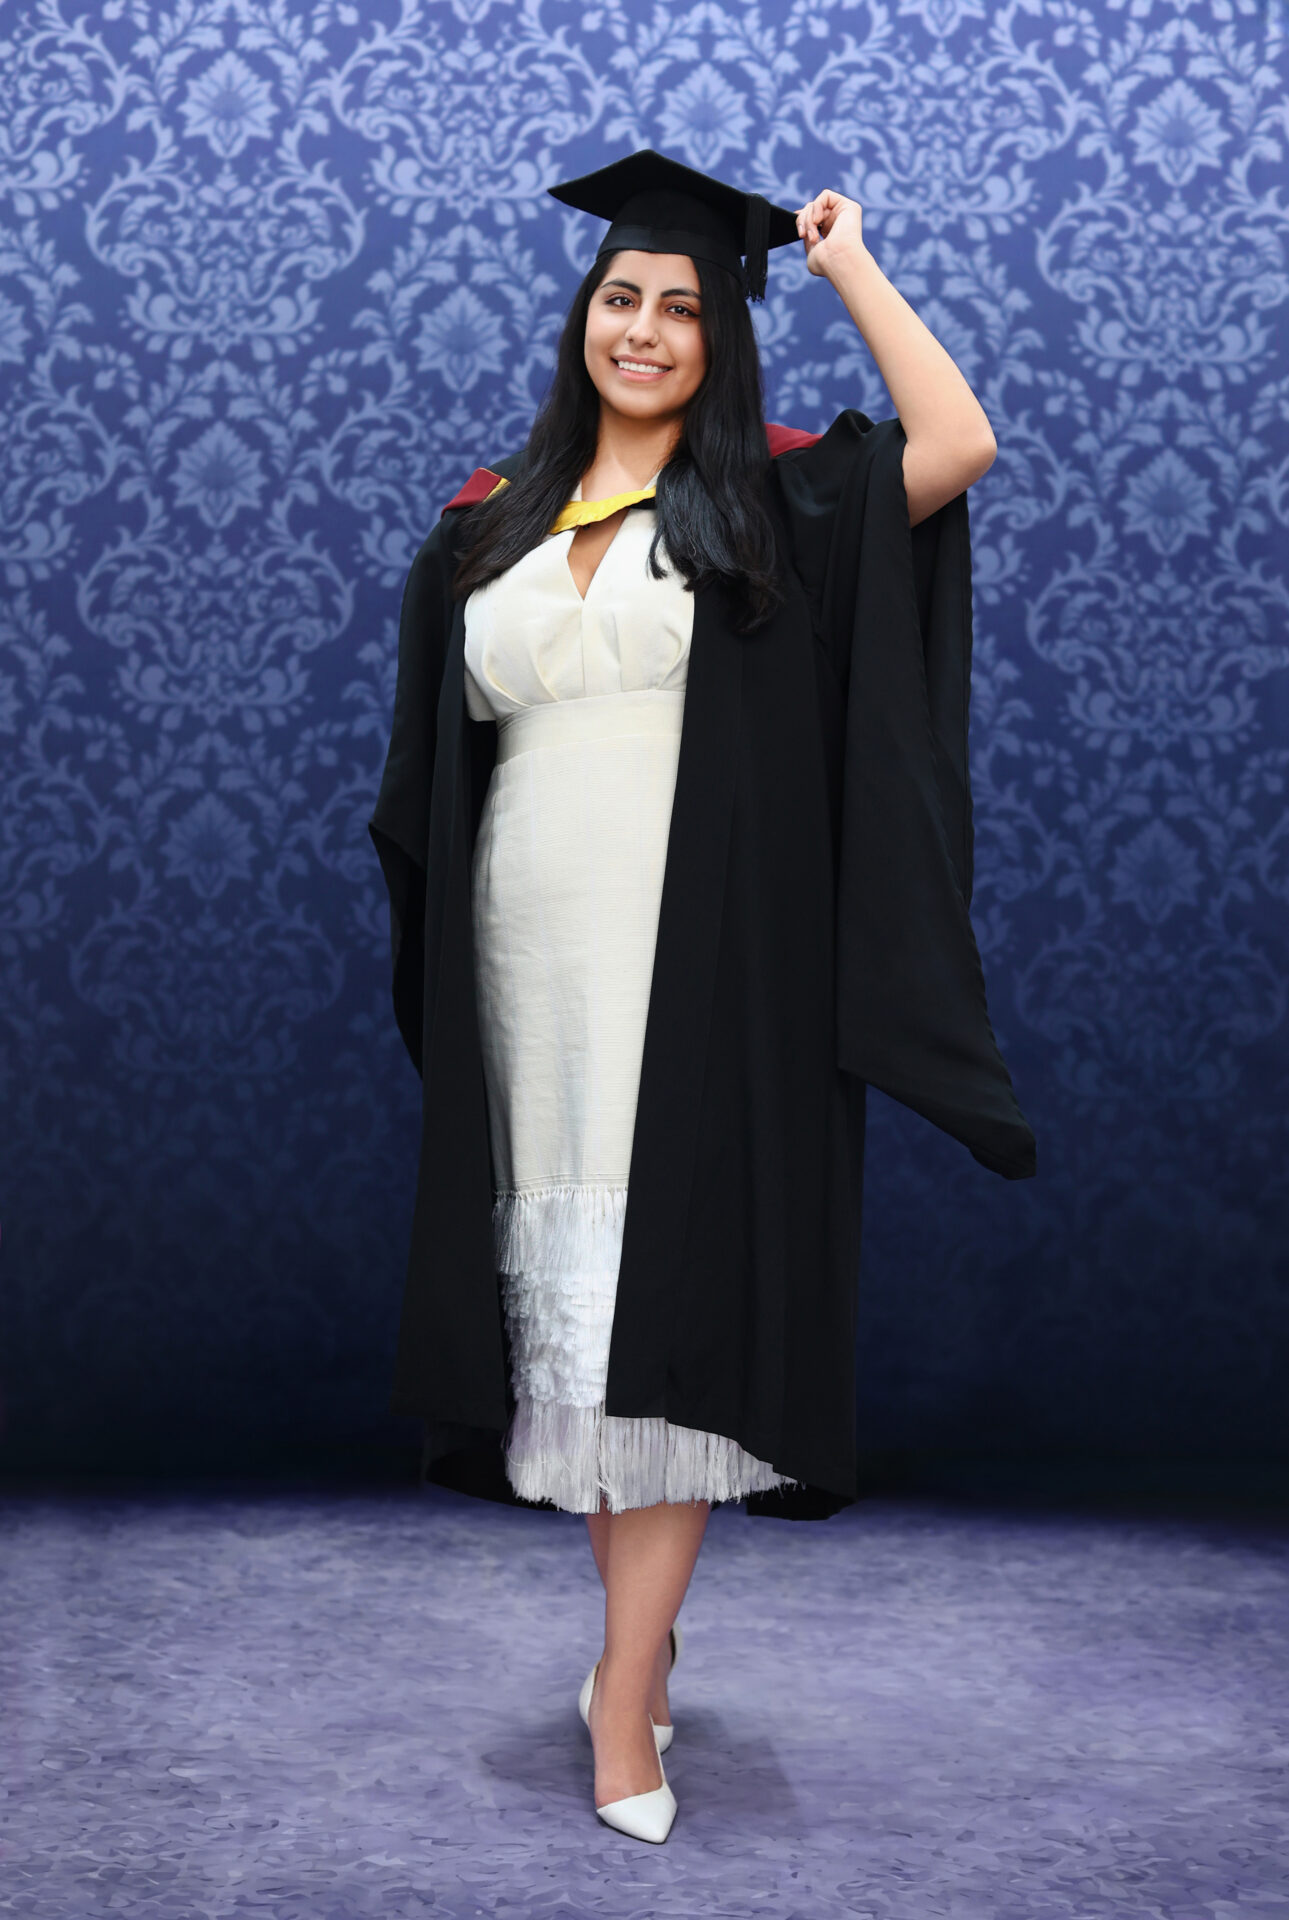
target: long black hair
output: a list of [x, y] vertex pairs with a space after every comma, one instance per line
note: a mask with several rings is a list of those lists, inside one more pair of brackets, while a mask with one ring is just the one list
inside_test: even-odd
[[[701, 295], [700, 321], [707, 350], [707, 369], [686, 410], [677, 445], [656, 483], [657, 530], [648, 557], [654, 578], [664, 574], [656, 553], [661, 540], [676, 569], [692, 589], [723, 579], [733, 591], [737, 631], [746, 632], [763, 622], [783, 598], [775, 579], [775, 532], [761, 495], [770, 460], [765, 432], [762, 372], [751, 316], [736, 278], [727, 271], [694, 259]], [[598, 449], [600, 397], [584, 362], [585, 329], [591, 300], [616, 255], [607, 255], [593, 266], [574, 295], [560, 338], [555, 373], [536, 416], [520, 465], [509, 483], [469, 511], [462, 554], [451, 585], [457, 599], [501, 574], [544, 539]]]

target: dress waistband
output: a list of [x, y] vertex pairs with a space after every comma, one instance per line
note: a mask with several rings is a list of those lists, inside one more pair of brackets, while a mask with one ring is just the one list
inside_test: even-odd
[[499, 764], [534, 748], [617, 736], [651, 734], [677, 737], [682, 727], [685, 689], [648, 688], [539, 703], [500, 717], [497, 724], [497, 760]]

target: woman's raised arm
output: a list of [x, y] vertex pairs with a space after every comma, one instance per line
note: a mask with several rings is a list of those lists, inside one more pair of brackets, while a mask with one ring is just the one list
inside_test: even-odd
[[954, 361], [879, 267], [863, 241], [860, 204], [826, 189], [797, 211], [797, 219], [810, 271], [831, 280], [870, 350], [888, 388], [906, 436], [902, 467], [912, 526], [973, 484], [991, 465], [998, 448], [986, 414]]

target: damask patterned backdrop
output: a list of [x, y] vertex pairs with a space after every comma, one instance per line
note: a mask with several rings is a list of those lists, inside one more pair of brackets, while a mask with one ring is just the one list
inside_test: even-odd
[[[420, 1088], [391, 1018], [385, 890], [367, 833], [392, 704], [399, 591], [413, 550], [472, 467], [521, 445], [600, 225], [550, 202], [544, 185], [648, 144], [794, 206], [828, 185], [859, 200], [877, 260], [957, 358], [996, 427], [998, 461], [972, 493], [977, 628], [972, 737], [979, 861], [974, 911], [999, 1036], [1040, 1143], [1039, 1178], [1004, 1184], [927, 1125], [871, 1094], [860, 1377], [866, 1447], [1282, 1458], [1289, 1218], [1286, 991], [1289, 968], [1289, 382], [1285, 23], [1270, 0], [699, 0], [176, 0], [13, 0], [0, 7], [0, 371], [3, 375], [0, 936], [4, 1398], [9, 1460], [52, 1463], [306, 1458], [411, 1439], [384, 1411], [414, 1184]], [[756, 316], [772, 420], [820, 430], [844, 407], [893, 411], [872, 360], [832, 289], [782, 252]]]

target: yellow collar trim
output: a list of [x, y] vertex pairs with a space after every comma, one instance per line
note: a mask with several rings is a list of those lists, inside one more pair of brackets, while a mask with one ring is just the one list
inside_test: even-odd
[[568, 502], [557, 517], [550, 531], [557, 533], [606, 519], [623, 508], [655, 497], [656, 487], [650, 487], [621, 493], [601, 500]]
[[[656, 486], [625, 492], [595, 501], [569, 501], [557, 517], [551, 529], [552, 534], [604, 520], [623, 508], [656, 497]], [[504, 487], [508, 482], [502, 477], [497, 484]]]

